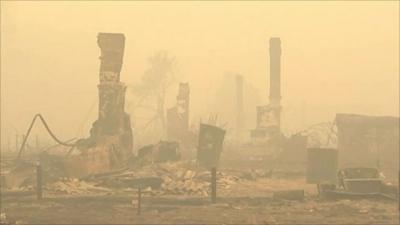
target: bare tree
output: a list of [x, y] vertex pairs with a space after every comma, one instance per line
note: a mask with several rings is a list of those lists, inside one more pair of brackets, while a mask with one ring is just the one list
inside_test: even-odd
[[158, 51], [148, 60], [149, 64], [149, 68], [145, 71], [140, 84], [133, 86], [133, 93], [138, 99], [136, 103], [133, 107], [133, 110], [141, 109], [146, 111], [146, 114], [151, 116], [145, 119], [146, 121], [141, 129], [148, 130], [152, 127], [161, 127], [161, 136], [165, 137], [166, 128], [165, 113], [165, 102], [167, 90], [176, 80], [175, 76], [177, 67], [176, 59], [169, 55], [167, 51]]
[[337, 129], [335, 126], [335, 122], [323, 122], [321, 123], [315, 124], [298, 133], [305, 135], [308, 137], [308, 147], [337, 147]]

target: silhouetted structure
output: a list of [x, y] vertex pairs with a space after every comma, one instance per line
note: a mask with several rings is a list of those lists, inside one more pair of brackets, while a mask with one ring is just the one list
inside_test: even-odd
[[244, 118], [243, 99], [243, 76], [239, 75], [237, 75], [236, 78], [236, 90], [237, 104], [236, 102], [237, 110], [236, 130], [236, 137], [239, 142], [241, 139], [241, 135], [243, 131], [244, 122]]
[[111, 167], [120, 163], [132, 153], [133, 138], [132, 137], [132, 131], [130, 123], [130, 116], [124, 111], [126, 86], [120, 80], [120, 73], [122, 65], [124, 50], [125, 38], [123, 34], [109, 33], [99, 33], [98, 38], [98, 45], [101, 51], [101, 60], [99, 77], [100, 83], [98, 86], [99, 92], [99, 107], [98, 118], [93, 124], [91, 129], [89, 138], [78, 141], [78, 148], [82, 151], [83, 156], [91, 158], [90, 155], [97, 155], [86, 167], [88, 173], [93, 172], [97, 172], [107, 170]]
[[277, 131], [275, 132], [280, 132], [280, 120], [281, 102], [280, 104], [281, 98], [281, 43], [280, 38], [271, 38], [269, 42], [270, 48], [269, 47], [270, 59], [270, 84], [269, 107], [273, 112], [276, 119], [276, 127]]
[[257, 107], [257, 125], [256, 129], [252, 130], [251, 135], [254, 139], [272, 139], [280, 135], [280, 118], [281, 106], [280, 102], [281, 98], [280, 89], [280, 74], [281, 43], [279, 38], [271, 38], [269, 42], [270, 46], [269, 50], [270, 54], [270, 85], [269, 104], [267, 105]]
[[167, 110], [167, 134], [168, 140], [173, 141], [179, 141], [184, 143], [188, 139], [189, 131], [189, 111], [190, 89], [188, 83], [179, 83], [179, 91], [177, 97], [177, 102], [175, 106]]

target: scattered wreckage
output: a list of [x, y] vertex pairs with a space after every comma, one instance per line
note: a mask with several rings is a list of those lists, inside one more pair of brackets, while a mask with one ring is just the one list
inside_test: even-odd
[[[222, 192], [241, 181], [241, 177], [217, 171], [222, 151], [226, 131], [214, 124], [200, 124], [198, 137], [197, 162], [181, 161], [181, 142], [189, 137], [195, 136], [189, 130], [188, 108], [189, 104], [189, 87], [187, 83], [182, 83], [177, 98], [177, 105], [169, 110], [167, 114], [169, 119], [168, 130], [169, 141], [163, 141], [140, 148], [136, 157], [132, 152], [133, 140], [129, 116], [124, 110], [126, 86], [120, 80], [125, 39], [123, 34], [99, 33], [98, 44], [101, 50], [101, 56], [99, 94], [99, 110], [98, 119], [93, 123], [89, 137], [72, 143], [61, 142], [52, 133], [41, 115], [36, 116], [28, 131], [20, 150], [20, 157], [30, 131], [36, 118], [40, 118], [52, 137], [60, 143], [58, 151], [46, 151], [33, 161], [39, 161], [43, 172], [43, 191], [47, 194], [85, 195], [137, 193], [140, 188], [152, 195], [170, 195], [215, 196], [216, 185]], [[352, 198], [379, 197], [398, 199], [398, 187], [385, 183], [377, 169], [363, 167], [338, 169], [338, 151], [334, 149], [310, 148], [307, 155], [307, 182], [317, 184], [320, 195], [329, 198]], [[280, 132], [280, 102], [279, 89], [275, 88], [270, 106], [258, 109], [258, 129], [253, 131], [253, 138], [259, 140], [261, 135], [273, 151], [281, 150], [279, 157], [271, 158], [289, 161], [303, 161], [307, 144], [307, 137], [299, 133], [287, 139]], [[30, 163], [25, 160], [20, 160], [18, 166], [2, 177], [2, 186], [10, 190], [32, 191], [39, 188], [35, 178], [35, 163]], [[304, 190], [273, 191], [273, 199], [304, 200]], [[280, 48], [276, 57], [280, 56]], [[251, 180], [256, 176], [251, 174]], [[274, 72], [276, 77], [280, 73]], [[182, 146], [189, 146], [188, 142]], [[266, 172], [265, 177], [270, 175]]]
[[[128, 194], [137, 192], [137, 188], [141, 187], [146, 191], [152, 195], [177, 195], [200, 196], [210, 196], [211, 173], [208, 169], [200, 167], [193, 161], [169, 161], [160, 163], [152, 163], [134, 168], [130, 168], [99, 174], [95, 174], [82, 178], [59, 177], [51, 180], [45, 179], [43, 186], [44, 195], [88, 195], [119, 194], [123, 193]], [[17, 175], [14, 173], [11, 177], [15, 179], [20, 179], [11, 184], [8, 180], [4, 181], [8, 188], [3, 190], [28, 191], [36, 190], [35, 171], [28, 167], [26, 168], [32, 172]], [[229, 188], [242, 179], [240, 177], [221, 172], [217, 172], [218, 181], [217, 179], [218, 188], [222, 191]], [[48, 170], [47, 172], [42, 173], [46, 175], [51, 174]]]

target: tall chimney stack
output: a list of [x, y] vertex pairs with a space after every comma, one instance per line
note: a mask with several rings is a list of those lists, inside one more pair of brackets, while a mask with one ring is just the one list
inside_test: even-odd
[[281, 43], [280, 38], [275, 37], [270, 39], [269, 43], [270, 61], [270, 85], [269, 106], [274, 112], [275, 117], [277, 125], [277, 132], [280, 133], [281, 127], [281, 79], [280, 75], [281, 69]]
[[281, 57], [281, 43], [280, 38], [275, 37], [270, 39], [269, 43], [270, 63], [270, 93], [269, 95], [270, 105], [279, 107], [280, 105], [281, 96], [280, 85]]
[[104, 146], [104, 143], [108, 143], [107, 145], [112, 146], [115, 151], [122, 157], [129, 156], [132, 150], [133, 142], [132, 132], [130, 120], [130, 116], [124, 111], [125, 101], [126, 85], [120, 81], [120, 74], [123, 62], [124, 49], [125, 45], [125, 36], [121, 33], [99, 33], [97, 39], [97, 43], [100, 49], [101, 54], [100, 59], [100, 70], [99, 75], [100, 81], [98, 85], [99, 97], [99, 106], [98, 119], [94, 122], [90, 131], [90, 137], [86, 141], [88, 147], [99, 146]]

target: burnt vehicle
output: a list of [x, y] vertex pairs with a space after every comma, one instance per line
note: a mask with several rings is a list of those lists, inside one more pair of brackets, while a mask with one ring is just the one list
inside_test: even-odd
[[378, 197], [383, 197], [391, 199], [398, 199], [399, 195], [397, 186], [385, 182], [383, 174], [376, 168], [370, 167], [348, 167], [339, 170], [337, 176], [337, 185], [331, 184], [321, 184], [319, 190], [321, 194], [327, 197], [342, 198], [355, 198]]
[[383, 184], [383, 176], [376, 168], [360, 167], [349, 167], [351, 168], [346, 168], [339, 170], [338, 175], [338, 186], [344, 190], [348, 192], [355, 193], [377, 193], [381, 192], [381, 188]]

